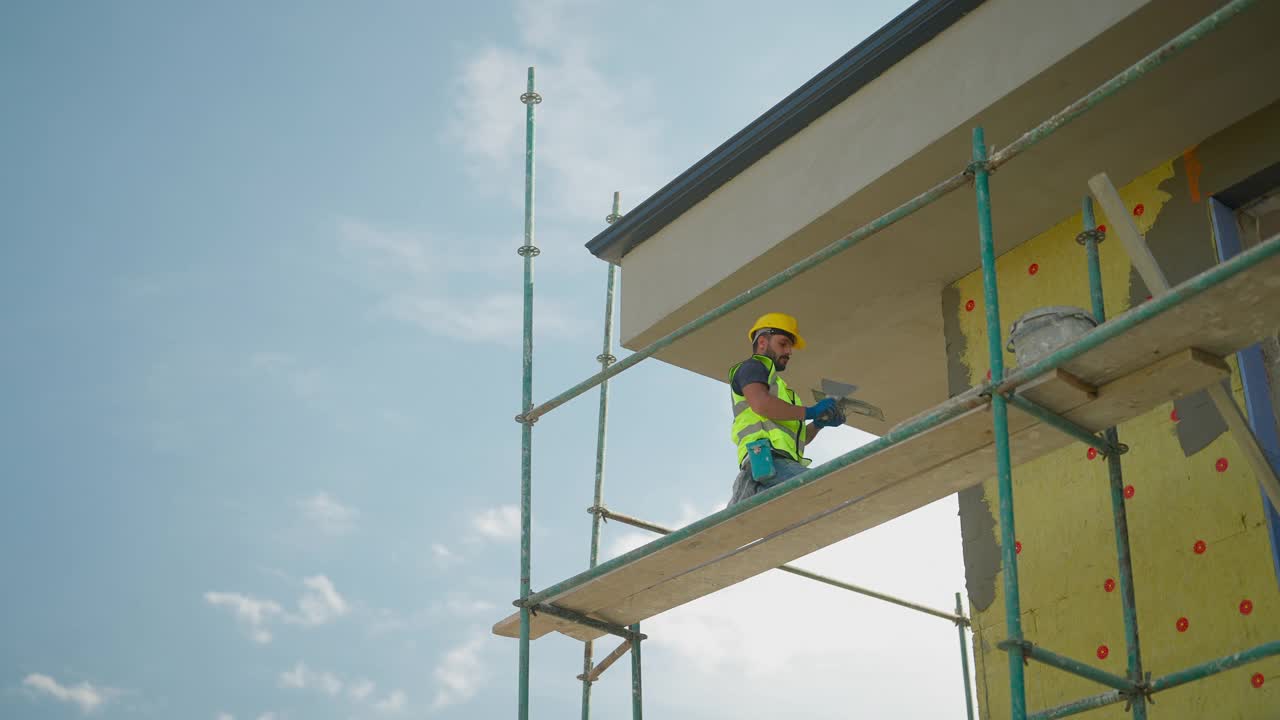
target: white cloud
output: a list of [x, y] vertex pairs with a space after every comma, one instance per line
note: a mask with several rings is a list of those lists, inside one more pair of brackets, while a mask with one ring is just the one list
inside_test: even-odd
[[446, 569], [459, 563], [463, 560], [456, 553], [443, 544], [439, 543], [432, 543], [430, 548], [432, 561], [435, 566], [440, 569]]
[[[359, 255], [376, 273], [375, 282], [384, 295], [377, 312], [427, 331], [463, 341], [518, 346], [522, 337], [522, 296], [515, 293], [479, 291], [490, 284], [473, 281], [475, 277], [508, 261], [514, 248], [507, 247], [500, 258], [483, 254], [469, 256], [454, 249], [444, 250], [427, 237], [348, 218], [339, 221], [339, 232], [345, 244]], [[576, 325], [573, 309], [551, 298], [541, 297], [535, 305], [535, 324], [539, 333], [554, 337], [568, 337]]]
[[361, 679], [350, 684], [348, 688], [348, 696], [353, 700], [358, 701], [362, 701], [369, 697], [373, 692], [375, 688], [375, 683], [367, 679]]
[[367, 627], [369, 633], [375, 635], [393, 632], [402, 633], [411, 632], [433, 627], [446, 627], [460, 620], [468, 620], [494, 612], [497, 606], [488, 600], [472, 597], [464, 593], [449, 593], [444, 599], [435, 601], [426, 606], [407, 613], [384, 608], [372, 611]]
[[299, 600], [300, 615], [289, 619], [292, 621], [305, 625], [320, 625], [333, 621], [349, 612], [349, 607], [344, 598], [338, 593], [331, 580], [323, 575], [304, 578], [304, 583], [309, 589]]
[[462, 595], [450, 595], [443, 603], [436, 606], [438, 612], [442, 612], [448, 615], [458, 617], [467, 617], [487, 613], [495, 609], [494, 603], [482, 599], [472, 598]]
[[307, 401], [315, 400], [325, 387], [324, 376], [320, 370], [303, 366], [296, 358], [286, 353], [271, 351], [259, 351], [251, 354], [249, 358], [250, 368], [254, 371], [280, 380], [289, 387], [298, 398]]
[[311, 669], [303, 662], [299, 661], [293, 669], [281, 673], [279, 677], [279, 684], [281, 688], [296, 689], [307, 689], [316, 690], [332, 697], [337, 696], [343, 688], [343, 682], [334, 674], [330, 672], [318, 672]]
[[273, 351], [259, 351], [251, 354], [250, 359], [250, 364], [253, 369], [268, 372], [277, 372], [285, 370], [294, 365], [295, 362], [293, 358], [287, 354]]
[[[498, 293], [480, 297], [404, 295], [389, 300], [385, 308], [390, 315], [400, 320], [448, 337], [468, 342], [493, 343], [514, 347], [523, 341], [523, 296], [513, 293]], [[534, 306], [534, 326], [539, 334], [554, 337], [566, 337], [570, 335], [575, 324], [574, 315], [570, 309], [552, 298], [539, 297]]]
[[272, 601], [259, 599], [239, 593], [210, 591], [205, 593], [204, 598], [212, 606], [230, 608], [239, 622], [247, 625], [253, 640], [261, 644], [269, 643], [273, 637], [267, 627], [270, 619], [282, 612], [281, 606]]
[[498, 507], [486, 509], [472, 516], [471, 524], [474, 529], [486, 538], [497, 540], [510, 540], [520, 537], [520, 522], [521, 518], [519, 508], [514, 505], [504, 505]]
[[397, 229], [393, 230], [377, 227], [355, 218], [344, 218], [339, 221], [339, 233], [348, 246], [360, 251], [366, 262], [378, 269], [406, 273], [420, 280], [435, 277], [442, 273], [446, 268], [441, 267], [441, 263], [448, 260], [448, 255], [437, 253], [426, 236]]
[[277, 720], [278, 716], [275, 712], [265, 712], [258, 716], [257, 720]]
[[350, 216], [337, 218], [338, 237], [344, 249], [379, 277], [400, 279], [406, 286], [421, 289], [457, 273], [479, 272], [502, 261], [510, 261], [514, 252], [510, 238], [504, 235], [502, 252], [498, 252], [497, 242], [459, 242], [453, 239], [446, 241], [437, 238], [429, 232], [389, 226]]
[[235, 720], [234, 715], [224, 712], [220, 712], [215, 716], [215, 720]]
[[88, 714], [98, 709], [121, 691], [112, 688], [96, 687], [86, 681], [66, 687], [50, 676], [38, 673], [27, 674], [23, 681], [24, 686], [60, 701], [77, 705], [83, 713]]
[[395, 632], [401, 632], [418, 625], [425, 624], [421, 616], [421, 610], [409, 618], [394, 610], [381, 608], [374, 611], [373, 617], [368, 624], [368, 632], [373, 635], [377, 635]]
[[326, 672], [321, 674], [317, 681], [318, 687], [326, 694], [332, 696], [338, 695], [341, 691], [343, 685], [341, 681], [331, 673]]
[[286, 613], [276, 601], [262, 599], [236, 592], [209, 591], [204, 594], [205, 600], [212, 606], [229, 608], [239, 622], [247, 626], [251, 639], [260, 644], [270, 643], [273, 637], [269, 624], [278, 619], [297, 625], [312, 627], [329, 623], [349, 613], [350, 607], [327, 576], [319, 575], [303, 579], [303, 584], [307, 589], [299, 599], [297, 613]]
[[376, 686], [373, 681], [365, 678], [347, 682], [332, 672], [314, 670], [304, 662], [298, 661], [292, 669], [282, 672], [279, 676], [278, 683], [281, 688], [313, 691], [331, 698], [338, 698], [346, 689], [346, 698], [353, 703], [372, 708], [378, 712], [393, 713], [403, 710], [407, 702], [407, 695], [401, 690], [394, 690], [377, 702], [372, 702]]
[[344, 505], [326, 492], [322, 491], [299, 502], [298, 506], [305, 516], [315, 524], [322, 532], [332, 535], [342, 535], [352, 530], [360, 514], [358, 509]]
[[279, 678], [279, 682], [280, 686], [285, 688], [302, 689], [307, 687], [307, 669], [304, 663], [299, 662], [293, 670], [282, 672]]
[[464, 64], [460, 81], [463, 93], [456, 97], [458, 114], [454, 126], [449, 133], [449, 140], [458, 140], [465, 152], [491, 165], [496, 165], [508, 159], [512, 150], [518, 150], [524, 141], [524, 121], [518, 105], [513, 104], [524, 87], [520, 80], [525, 76], [527, 64], [521, 62], [514, 52], [491, 46], [478, 49]]
[[[664, 166], [662, 134], [646, 99], [652, 94], [640, 77], [607, 77], [597, 62], [600, 55], [590, 43], [594, 20], [587, 16], [601, 7], [598, 3], [557, 0], [519, 2], [512, 20], [523, 30], [515, 47], [475, 44], [460, 61], [452, 122], [441, 140], [460, 151], [476, 194], [497, 195], [516, 207], [523, 203], [523, 121], [518, 100], [532, 55], [543, 74], [547, 102], [540, 105], [539, 210], [544, 219], [538, 247], [557, 251], [556, 269], [596, 267], [596, 261], [580, 249], [584, 222], [601, 229], [613, 189], [635, 200], [648, 195], [671, 171]], [[523, 296], [516, 292], [493, 291], [492, 267], [507, 267], [518, 239], [437, 238], [429, 231], [386, 227], [356, 218], [339, 218], [337, 230], [345, 246], [363, 258], [365, 266], [374, 271], [382, 298], [375, 306], [379, 314], [444, 337], [470, 343], [518, 347], [521, 341]], [[562, 338], [575, 337], [583, 323], [577, 305], [543, 294], [534, 305], [534, 324], [540, 337]]]
[[432, 705], [433, 710], [465, 702], [473, 698], [487, 678], [480, 657], [480, 653], [484, 638], [477, 635], [466, 642], [449, 650], [434, 669], [434, 676], [437, 682], [436, 694]]
[[386, 713], [394, 713], [399, 712], [404, 709], [407, 701], [407, 697], [403, 690], [395, 690], [382, 700], [378, 702], [374, 705], [375, 710]]
[[[665, 165], [662, 132], [652, 91], [643, 76], [607, 74], [602, 70], [600, 49], [591, 41], [597, 23], [606, 22], [602, 3], [571, 0], [525, 0], [517, 5], [514, 22], [522, 30], [517, 46], [480, 45], [463, 61], [455, 101], [454, 123], [445, 139], [458, 145], [471, 160], [470, 172], [481, 188], [503, 188], [512, 205], [520, 203], [525, 118], [518, 103], [529, 65], [537, 66], [537, 90], [546, 100], [538, 106], [538, 146], [539, 202], [554, 217], [574, 217], [600, 224], [612, 189], [637, 199], [647, 196], [671, 172]], [[598, 197], [597, 204], [583, 201]]]

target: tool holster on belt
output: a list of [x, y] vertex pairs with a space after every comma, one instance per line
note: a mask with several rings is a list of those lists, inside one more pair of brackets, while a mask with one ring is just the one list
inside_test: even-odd
[[766, 437], [747, 444], [747, 457], [750, 463], [753, 480], [757, 482], [763, 482], [773, 478], [776, 474], [772, 445]]

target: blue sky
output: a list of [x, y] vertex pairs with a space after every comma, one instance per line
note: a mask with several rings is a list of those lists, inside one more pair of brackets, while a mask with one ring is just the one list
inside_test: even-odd
[[[581, 246], [601, 228], [615, 189], [630, 208], [906, 7], [900, 2], [610, 4], [583, 0], [469, 3], [6, 3], [0, 10], [2, 296], [7, 392], [0, 444], [5, 467], [0, 522], [3, 569], [0, 716], [32, 718], [258, 718], [493, 717], [515, 712], [516, 643], [488, 634], [519, 589], [514, 514], [519, 478], [519, 318], [524, 71], [532, 63], [539, 73], [538, 321], [535, 399], [544, 399], [597, 369], [605, 267]], [[804, 711], [817, 719], [893, 707], [900, 717], [963, 717], [952, 626], [791, 578], [765, 576], [647, 623], [645, 697], [653, 716], [711, 718]], [[723, 385], [651, 361], [614, 383], [606, 499], [613, 508], [672, 525], [721, 507], [734, 476]], [[538, 423], [535, 448], [534, 587], [545, 586], [586, 566], [594, 449], [594, 393]], [[808, 566], [946, 608], [963, 584], [953, 498], [807, 558]], [[534, 718], [577, 714], [581, 644], [557, 636], [534, 643]], [[595, 687], [596, 718], [629, 718], [628, 678], [621, 664]], [[638, 545], [645, 535], [609, 525], [604, 556]], [[861, 441], [849, 430], [815, 448], [822, 459]], [[682, 432], [655, 436], [653, 418], [676, 412]]]

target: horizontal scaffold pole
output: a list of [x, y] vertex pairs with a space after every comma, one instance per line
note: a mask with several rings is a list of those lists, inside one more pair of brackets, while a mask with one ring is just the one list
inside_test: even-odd
[[1093, 447], [1106, 456], [1116, 453], [1123, 454], [1125, 449], [1123, 445], [1119, 447], [1113, 447], [1102, 437], [1048, 409], [1041, 406], [1023, 396], [1011, 394], [1005, 397], [1011, 404], [1030, 415], [1089, 446]]
[[1137, 684], [1125, 678], [1093, 667], [1083, 662], [1053, 652], [1027, 641], [1018, 642], [1009, 640], [997, 642], [997, 647], [1003, 650], [1020, 650], [1024, 658], [1029, 658], [1072, 674], [1089, 679], [1112, 688], [1136, 694], [1140, 689]]
[[1168, 293], [1103, 324], [1076, 340], [1010, 375], [998, 387], [991, 383], [945, 401], [931, 410], [901, 423], [876, 440], [841, 455], [819, 466], [810, 468], [787, 481], [692, 523], [669, 534], [529, 596], [523, 604], [530, 605], [544, 601], [684, 540], [722, 522], [742, 514], [790, 491], [809, 484], [873, 455], [932, 429], [969, 410], [988, 403], [993, 392], [1013, 392], [1017, 386], [1064, 364], [1095, 347], [1178, 305], [1280, 253], [1280, 236], [1276, 236], [1180, 284]]
[[1077, 714], [1101, 707], [1126, 701], [1129, 696], [1117, 690], [1112, 690], [1104, 693], [1068, 703], [1046, 710], [1034, 713], [1028, 716], [1028, 720], [1052, 720]]
[[[611, 367], [607, 368], [545, 402], [516, 416], [518, 421], [528, 423], [653, 355], [689, 334], [743, 306], [811, 269], [966, 184], [971, 176], [971, 169], [967, 167], [963, 172], [953, 175], [928, 190], [752, 288], [747, 290], [632, 354]], [[992, 171], [1027, 149], [1041, 141], [1115, 92], [1146, 74], [1248, 7], [1257, 0], [1233, 0], [1096, 89], [1029, 131], [1008, 146], [993, 153], [987, 163], [987, 168]]]
[[[1154, 693], [1208, 677], [1246, 664], [1267, 658], [1280, 655], [1280, 641], [1274, 641], [1194, 666], [1148, 682], [1145, 692]], [[1125, 693], [1117, 690], [1089, 697], [1035, 713], [1028, 720], [1051, 720], [1077, 714], [1100, 707], [1125, 701], [1127, 697]]]
[[[944, 619], [962, 626], [970, 626], [970, 620], [965, 615], [935, 609], [860, 586], [848, 583], [800, 568], [790, 565], [782, 565], [775, 569], [825, 584], [864, 595], [906, 608]], [[607, 520], [612, 520], [663, 535], [669, 534], [674, 531], [660, 525], [609, 510], [603, 507], [593, 507], [588, 510]]]
[[1175, 687], [1259, 660], [1280, 655], [1280, 641], [1273, 641], [1213, 660], [1152, 680], [1150, 684], [1153, 691], [1160, 691]]
[[[634, 642], [646, 637], [637, 633], [626, 627], [599, 620], [568, 609], [559, 607], [548, 603], [538, 603], [528, 607], [535, 613], [543, 613], [601, 631]], [[512, 603], [518, 607], [522, 604], [519, 600]]]

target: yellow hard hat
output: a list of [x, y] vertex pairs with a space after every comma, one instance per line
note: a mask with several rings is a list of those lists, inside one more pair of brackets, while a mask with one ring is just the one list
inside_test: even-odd
[[757, 319], [748, 333], [749, 340], [753, 340], [757, 331], [766, 328], [784, 331], [793, 337], [795, 350], [804, 350], [806, 343], [798, 331], [798, 322], [793, 316], [776, 312], [762, 315]]

